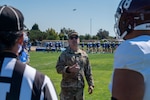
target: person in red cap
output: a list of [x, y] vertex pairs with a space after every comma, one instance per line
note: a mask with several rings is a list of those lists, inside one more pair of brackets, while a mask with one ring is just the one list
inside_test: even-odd
[[58, 100], [56, 92], [51, 81], [49, 77], [41, 73], [27, 64], [24, 64], [17, 59], [19, 51], [20, 45], [21, 47], [23, 43], [24, 19], [23, 14], [17, 9], [11, 6], [3, 5], [5, 6], [0, 6], [0, 100]]

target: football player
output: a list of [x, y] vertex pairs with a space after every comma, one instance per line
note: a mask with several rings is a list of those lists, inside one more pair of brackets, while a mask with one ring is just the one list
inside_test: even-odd
[[112, 76], [112, 81], [110, 85], [110, 87], [112, 94], [112, 100], [150, 100], [150, 94], [149, 96], [150, 90], [150, 0], [121, 0], [121, 1], [117, 9], [115, 16], [116, 19], [115, 30], [117, 34], [118, 38], [125, 40], [119, 45], [114, 55], [114, 68]]

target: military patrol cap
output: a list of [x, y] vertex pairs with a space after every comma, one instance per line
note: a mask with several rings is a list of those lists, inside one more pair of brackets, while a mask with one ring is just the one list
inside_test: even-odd
[[68, 37], [74, 36], [74, 35], [78, 36], [78, 33], [76, 32], [70, 32], [68, 35]]

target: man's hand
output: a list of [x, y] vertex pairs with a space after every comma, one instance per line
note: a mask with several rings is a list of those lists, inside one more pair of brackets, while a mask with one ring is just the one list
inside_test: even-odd
[[89, 86], [88, 90], [89, 94], [92, 94], [93, 92], [94, 87], [93, 86]]
[[68, 70], [70, 73], [78, 73], [80, 69], [80, 67], [77, 63], [75, 64], [74, 65], [69, 67]]

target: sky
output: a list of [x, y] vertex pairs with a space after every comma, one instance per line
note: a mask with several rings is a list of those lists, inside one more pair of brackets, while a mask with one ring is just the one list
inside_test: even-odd
[[89, 34], [93, 36], [97, 34], [97, 32], [101, 29], [108, 31], [110, 36], [115, 36], [114, 29], [115, 20], [114, 15], [119, 4], [120, 0], [0, 0], [0, 5], [10, 5], [18, 9], [23, 13], [25, 20], [24, 22], [28, 29], [31, 29], [34, 24], [38, 24], [39, 28], [41, 31], [45, 31], [51, 28], [52, 28], [57, 32], [59, 33], [62, 28], [71, 29], [75, 30], [77, 32], [81, 35]]

